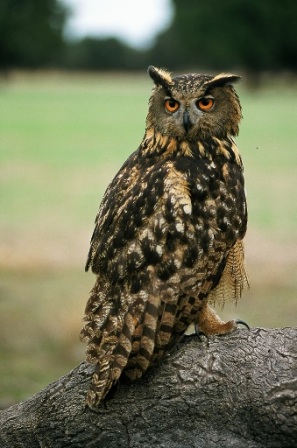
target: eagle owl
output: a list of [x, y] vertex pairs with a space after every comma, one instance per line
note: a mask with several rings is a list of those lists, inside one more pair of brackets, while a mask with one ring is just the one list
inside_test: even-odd
[[198, 74], [189, 74], [172, 77], [167, 71], [150, 66], [148, 72], [155, 85], [150, 98], [144, 137], [139, 147], [126, 161], [106, 190], [97, 215], [85, 270], [90, 267], [97, 278], [86, 306], [84, 327], [81, 332], [81, 339], [87, 343], [87, 361], [96, 364], [87, 399], [89, 407], [96, 407], [122, 375], [130, 380], [140, 378], [150, 366], [157, 362], [175, 346], [191, 323], [195, 323], [201, 332], [207, 335], [228, 333], [237, 328], [238, 321], [223, 322], [208, 304], [216, 301], [237, 300], [247, 284], [244, 262], [243, 240], [247, 224], [247, 214], [242, 161], [233, 137], [238, 134], [241, 111], [239, 99], [232, 85], [240, 77], [224, 73], [214, 76]]

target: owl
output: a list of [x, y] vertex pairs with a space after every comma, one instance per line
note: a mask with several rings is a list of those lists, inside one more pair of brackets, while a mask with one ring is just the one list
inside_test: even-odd
[[165, 70], [150, 66], [147, 71], [155, 84], [150, 98], [144, 137], [138, 149], [128, 158], [106, 190], [96, 218], [86, 265], [97, 277], [86, 307], [81, 339], [87, 343], [87, 361], [94, 363], [94, 372], [86, 400], [90, 408], [96, 408], [120, 377], [130, 380], [138, 379], [177, 344], [190, 324], [194, 323], [206, 335], [224, 334], [235, 330], [241, 321], [232, 320], [224, 323], [209, 305], [229, 299], [237, 301], [248, 283], [245, 271], [243, 240], [247, 225], [247, 214], [242, 161], [233, 137], [237, 135], [242, 114], [239, 99], [233, 87], [239, 76], [224, 73], [213, 76], [201, 74], [187, 74], [173, 77]]

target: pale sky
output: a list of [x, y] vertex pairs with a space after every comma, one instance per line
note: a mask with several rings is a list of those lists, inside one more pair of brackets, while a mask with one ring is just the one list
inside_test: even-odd
[[157, 33], [164, 29], [170, 24], [173, 13], [171, 2], [170, 0], [60, 0], [65, 4], [71, 7], [73, 12], [66, 26], [66, 36], [80, 38], [85, 36], [110, 37], [116, 37], [135, 47], [142, 47], [149, 46], [152, 42]]

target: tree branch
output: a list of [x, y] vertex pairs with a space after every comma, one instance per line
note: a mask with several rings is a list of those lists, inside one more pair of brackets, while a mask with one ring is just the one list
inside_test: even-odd
[[153, 368], [140, 380], [131, 384], [121, 384], [115, 396], [107, 402], [107, 409], [101, 406], [96, 413], [85, 407], [84, 399], [94, 367], [86, 363], [82, 363], [72, 371], [33, 397], [0, 413], [0, 447], [27, 448], [44, 447], [48, 448], [81, 447], [131, 447], [136, 448], [167, 447], [228, 448], [232, 447], [265, 448], [297, 447], [297, 328], [280, 329], [253, 329], [250, 333], [243, 328], [229, 335], [200, 341], [195, 337], [187, 337], [177, 350], [167, 356], [161, 364]]

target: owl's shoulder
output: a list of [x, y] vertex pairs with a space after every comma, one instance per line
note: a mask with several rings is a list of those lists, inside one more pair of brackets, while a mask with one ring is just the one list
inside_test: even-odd
[[104, 195], [95, 220], [95, 226], [91, 241], [91, 245], [86, 265], [86, 270], [92, 265], [92, 271], [96, 273], [99, 265], [103, 268], [103, 260], [113, 257], [114, 252], [119, 250], [126, 245], [127, 241], [133, 240], [136, 236], [138, 229], [145, 224], [147, 218], [153, 214], [159, 202], [163, 195], [169, 170], [168, 161], [158, 160], [157, 157], [144, 157], [140, 147], [126, 161], [122, 166], [108, 187]]

